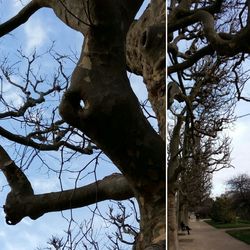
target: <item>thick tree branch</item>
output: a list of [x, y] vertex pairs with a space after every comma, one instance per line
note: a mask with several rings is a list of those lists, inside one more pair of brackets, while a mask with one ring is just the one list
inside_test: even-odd
[[[140, 108], [138, 100], [130, 87], [129, 81], [126, 75], [126, 69], [124, 49], [124, 40], [126, 35], [126, 31], [122, 30], [118, 20], [121, 20], [119, 6], [112, 6], [105, 5], [105, 11], [108, 7], [108, 13], [112, 10], [112, 15], [117, 18], [115, 23], [107, 15], [103, 16], [105, 25], [104, 27], [99, 27], [104, 31], [96, 33], [96, 28], [90, 31], [85, 38], [82, 53], [77, 66], [72, 75], [71, 84], [70, 88], [66, 92], [59, 108], [63, 119], [73, 126], [84, 132], [89, 137], [104, 151], [137, 188], [143, 190], [146, 185], [151, 186], [150, 180], [152, 176], [151, 171], [158, 172], [154, 169], [159, 169], [159, 174], [162, 170], [163, 175], [165, 171], [165, 147], [164, 142], [153, 129], [144, 116]], [[106, 28], [110, 29], [112, 26], [112, 34], [105, 32]], [[160, 180], [163, 176], [158, 174], [154, 178]], [[82, 100], [86, 104], [82, 107], [80, 103]], [[140, 176], [142, 172], [145, 177]], [[94, 13], [98, 16], [101, 13]], [[102, 13], [106, 13], [103, 9]]]
[[38, 0], [33, 0], [28, 4], [15, 16], [9, 20], [4, 23], [0, 25], [0, 37], [1, 37], [7, 34], [26, 22], [29, 18], [31, 16], [38, 10], [42, 7], [49, 7], [43, 4], [42, 6], [42, 1]]
[[165, 60], [166, 43], [165, 38], [165, 1], [152, 1], [141, 17], [131, 25], [126, 38], [126, 60], [127, 68], [129, 71], [142, 76], [147, 88], [149, 100], [156, 115], [158, 122], [159, 129], [161, 137], [165, 140], [165, 93], [166, 95], [165, 73], [166, 69]]
[[4, 207], [6, 215], [6, 220], [8, 224], [14, 225], [21, 221], [25, 217], [27, 216], [34, 220], [46, 213], [82, 207], [106, 200], [112, 199], [115, 200], [123, 200], [128, 199], [135, 196], [133, 192], [125, 178], [120, 174], [113, 174], [113, 175], [106, 177], [102, 180], [96, 182], [79, 188], [59, 192], [55, 192], [43, 194], [35, 195], [23, 195], [13, 196], [10, 200], [9, 194]]
[[12, 160], [7, 153], [0, 144], [0, 167], [1, 169], [5, 167], [6, 166], [10, 165], [13, 161]]
[[[250, 35], [250, 26], [248, 25], [240, 30], [237, 34], [225, 33], [217, 33], [214, 22], [214, 15], [205, 10], [197, 10], [188, 16], [176, 21], [170, 21], [168, 27], [168, 31], [171, 33], [178, 29], [182, 28], [187, 27], [195, 23], [202, 22], [204, 35], [212, 48], [215, 51], [220, 55], [233, 56], [241, 52], [250, 53], [250, 48], [248, 42]], [[173, 72], [173, 68], [170, 68], [171, 72]]]
[[179, 172], [179, 170], [178, 170], [180, 166], [179, 162], [180, 146], [179, 148], [181, 135], [181, 129], [184, 121], [184, 117], [183, 114], [177, 117], [177, 121], [174, 127], [169, 144], [169, 158], [170, 158], [168, 162], [168, 179], [169, 189], [171, 189], [171, 191], [176, 189], [176, 187], [174, 184], [178, 176]]
[[35, 195], [34, 194], [31, 184], [23, 172], [15, 164], [8, 155], [6, 151], [0, 146], [0, 168], [4, 173], [12, 191], [8, 194], [4, 208], [6, 215], [6, 222], [9, 224], [14, 225], [21, 221], [24, 217], [28, 216], [33, 219], [36, 219], [46, 213], [50, 212], [82, 207], [109, 199], [118, 200], [128, 199], [135, 196], [128, 183], [122, 174], [113, 174], [103, 179], [91, 184], [82, 187], [64, 191], [43, 194]]
[[194, 64], [199, 60], [205, 56], [208, 55], [212, 55], [214, 52], [214, 50], [211, 45], [209, 45], [207, 46], [202, 48], [196, 52], [186, 60], [184, 62], [176, 64], [172, 66], [169, 66], [167, 70], [168, 74], [171, 74], [175, 72], [182, 71], [190, 67]]
[[0, 168], [3, 172], [11, 188], [11, 194], [12, 196], [17, 195], [33, 195], [33, 190], [29, 181], [22, 171], [18, 168], [8, 155], [6, 151], [4, 150], [2, 146], [0, 146]]
[[134, 18], [134, 17], [138, 11], [141, 5], [143, 4], [144, 0], [135, 0], [133, 1], [121, 0], [121, 2], [124, 6], [125, 7], [124, 10], [126, 9], [127, 14], [130, 18], [132, 21]]
[[62, 140], [55, 142], [52, 144], [38, 143], [31, 139], [31, 138], [15, 134], [7, 130], [0, 126], [0, 135], [1, 135], [6, 138], [17, 143], [27, 146], [29, 146], [42, 151], [52, 151], [57, 150], [61, 147], [64, 146], [72, 150], [85, 154], [91, 154], [94, 152], [89, 148], [81, 148], [71, 144], [66, 141]]
[[190, 6], [186, 8], [183, 8], [180, 3], [178, 7], [176, 7], [172, 12], [172, 8], [171, 10], [168, 17], [169, 22], [168, 23], [168, 33], [172, 33], [177, 30], [193, 24], [197, 21], [196, 20], [193, 15], [199, 11], [205, 11], [208, 13], [212, 14], [219, 13], [221, 9], [222, 4], [223, 0], [216, 0], [211, 6], [207, 6], [203, 8], [192, 10], [190, 10]]
[[53, 211], [59, 211], [68, 209], [73, 208], [83, 207], [89, 205], [102, 201], [110, 199], [117, 200], [123, 200], [128, 199], [135, 196], [128, 183], [122, 174], [115, 173], [103, 179], [91, 184], [78, 188], [70, 190], [59, 192], [51, 193], [47, 194], [35, 195], [34, 200], [34, 206], [33, 210], [37, 210], [34, 208], [36, 207], [45, 213]]

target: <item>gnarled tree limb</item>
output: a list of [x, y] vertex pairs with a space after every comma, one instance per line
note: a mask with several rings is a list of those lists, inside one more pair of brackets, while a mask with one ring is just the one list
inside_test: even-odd
[[33, 0], [22, 9], [21, 10], [18, 14], [9, 20], [4, 23], [0, 25], [0, 37], [1, 37], [7, 34], [26, 22], [34, 13], [42, 7], [49, 7], [46, 5], [41, 3], [44, 1], [38, 0]]
[[0, 126], [0, 135], [1, 135], [10, 140], [18, 143], [23, 145], [32, 147], [41, 151], [52, 151], [57, 150], [61, 147], [64, 146], [72, 150], [74, 150], [83, 154], [92, 154], [93, 152], [93, 150], [87, 147], [85, 148], [81, 148], [71, 144], [66, 141], [62, 140], [55, 142], [52, 144], [38, 143], [33, 140], [30, 138], [16, 134], [10, 132]]
[[126, 60], [127, 68], [129, 71], [142, 76], [147, 88], [149, 95], [149, 100], [156, 115], [158, 122], [160, 134], [162, 138], [165, 138], [165, 115], [164, 117], [166, 107], [165, 102], [166, 93], [165, 74], [166, 70], [165, 59], [166, 44], [165, 35], [165, 1], [152, 1], [139, 20], [133, 22], [128, 32], [126, 39]]
[[14, 225], [21, 221], [24, 217], [28, 216], [33, 219], [37, 219], [44, 214], [49, 212], [60, 211], [68, 209], [83, 207], [98, 202], [110, 199], [117, 200], [122, 200], [134, 197], [134, 193], [123, 175], [118, 173], [108, 176], [103, 179], [91, 184], [82, 187], [69, 190], [35, 195], [31, 185], [28, 179], [25, 175], [10, 158], [5, 150], [0, 145], [0, 168], [4, 173], [11, 188], [11, 190], [7, 197], [5, 206], [3, 207], [6, 214], [6, 222], [11, 225]]

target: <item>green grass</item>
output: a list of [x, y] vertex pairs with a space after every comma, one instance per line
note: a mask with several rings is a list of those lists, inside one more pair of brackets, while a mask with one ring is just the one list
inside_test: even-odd
[[228, 223], [224, 224], [215, 222], [211, 220], [205, 220], [205, 222], [215, 227], [216, 228], [220, 229], [227, 228], [235, 228], [250, 227], [250, 221], [242, 220], [238, 220], [237, 222], [233, 223]]
[[235, 238], [244, 242], [250, 245], [250, 229], [244, 229], [240, 230], [232, 230], [226, 231], [227, 233]]

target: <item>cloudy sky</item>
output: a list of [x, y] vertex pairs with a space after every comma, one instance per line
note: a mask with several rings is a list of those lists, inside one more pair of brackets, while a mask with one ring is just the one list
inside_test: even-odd
[[[217, 196], [225, 192], [227, 188], [226, 183], [227, 180], [233, 177], [243, 173], [250, 175], [250, 135], [249, 131], [250, 127], [250, 115], [243, 116], [250, 113], [250, 103], [242, 101], [240, 101], [237, 105], [235, 112], [236, 112], [236, 116], [242, 116], [244, 117], [238, 119], [233, 125], [231, 129], [224, 132], [229, 135], [232, 139], [231, 148], [232, 152], [231, 153], [231, 162], [234, 168], [224, 169], [214, 174], [213, 183], [213, 196]], [[250, 86], [246, 86], [244, 94], [249, 97], [250, 95]]]
[[[81, 34], [67, 27], [54, 15], [52, 10], [48, 9], [42, 9], [33, 15], [28, 22], [17, 29], [3, 39], [0, 39], [0, 57], [7, 55], [10, 57], [18, 55], [16, 50], [21, 48], [25, 54], [30, 54], [35, 51], [45, 51], [55, 40], [55, 47], [58, 52], [64, 52], [65, 48], [71, 51], [80, 51], [82, 44], [83, 38]], [[28, 218], [23, 219], [18, 225], [10, 226], [5, 223], [5, 215], [0, 208], [0, 250], [30, 250], [47, 246], [46, 243], [52, 235], [60, 236], [65, 236], [63, 231], [67, 230], [68, 224], [67, 219], [71, 217], [70, 212], [58, 213], [53, 213], [47, 214], [35, 221]], [[34, 168], [34, 170], [28, 170], [27, 174], [31, 182], [36, 193], [42, 193], [60, 190], [60, 182], [57, 175], [43, 171]], [[0, 3], [0, 23], [4, 22], [17, 13], [22, 8], [22, 4], [25, 4], [30, 1], [8, 0], [2, 0]], [[132, 86], [141, 101], [144, 101], [147, 97], [146, 90], [141, 78], [134, 75], [129, 75]], [[5, 92], [8, 96], [6, 100], [14, 105], [18, 106], [22, 103], [22, 99], [19, 93], [15, 91], [6, 83], [3, 87]], [[87, 208], [73, 210], [74, 218], [79, 221], [90, 218], [92, 206]], [[6, 196], [9, 191], [8, 187], [5, 186], [6, 182], [1, 173], [0, 175], [0, 188], [3, 187], [0, 191], [0, 206], [4, 205]], [[114, 167], [105, 159], [105, 166], [101, 166], [101, 170], [97, 172], [98, 178], [100, 178], [115, 171]], [[108, 226], [102, 221], [97, 216], [94, 223], [97, 229]], [[65, 184], [65, 188], [74, 188], [74, 181], [66, 178]], [[49, 70], [51, 66], [49, 61], [43, 61], [41, 64]], [[57, 165], [52, 157], [46, 160], [51, 164]], [[100, 204], [99, 207], [107, 210], [107, 204]], [[12, 149], [7, 144], [6, 149], [10, 154]], [[73, 164], [82, 164], [78, 160]], [[143, 8], [147, 5], [147, 0]]]

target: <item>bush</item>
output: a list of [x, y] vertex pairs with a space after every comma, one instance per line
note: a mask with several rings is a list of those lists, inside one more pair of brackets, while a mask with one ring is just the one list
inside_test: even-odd
[[226, 197], [217, 197], [216, 200], [213, 205], [211, 211], [211, 219], [214, 221], [218, 223], [232, 223], [236, 221], [236, 215], [233, 209], [232, 208], [230, 199], [229, 199]]

